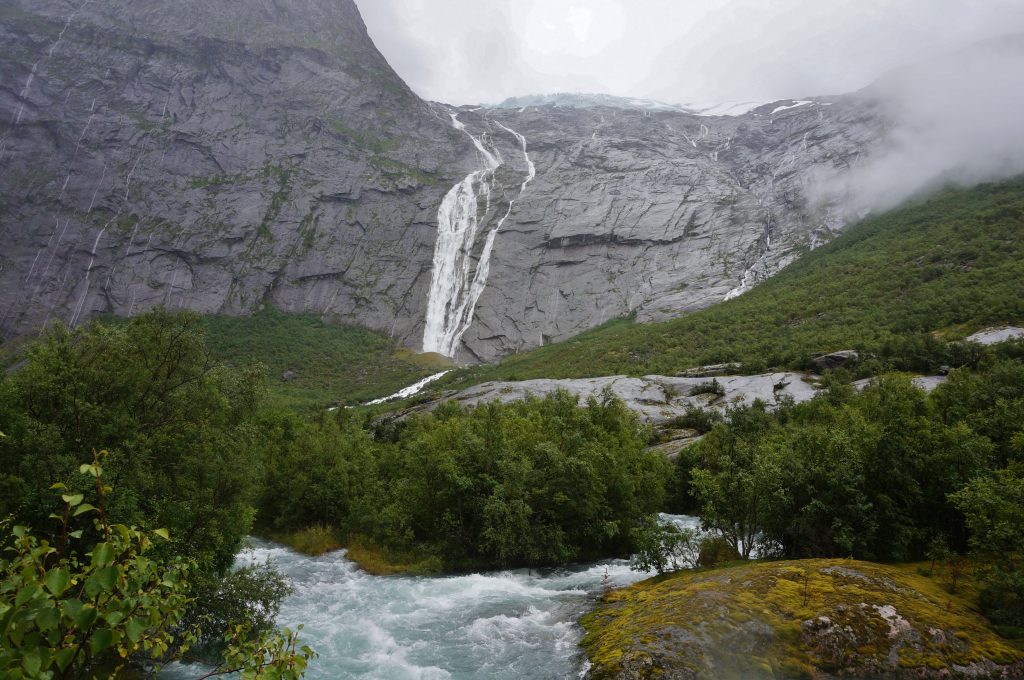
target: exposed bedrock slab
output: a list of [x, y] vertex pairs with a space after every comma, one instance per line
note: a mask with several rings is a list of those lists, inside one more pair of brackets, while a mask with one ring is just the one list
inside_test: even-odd
[[[592, 397], [600, 399], [605, 390], [609, 390], [645, 420], [655, 424], [662, 424], [684, 414], [689, 407], [721, 410], [742, 405], [749, 405], [759, 398], [770, 406], [788, 398], [798, 403], [810, 399], [818, 392], [814, 384], [816, 377], [790, 372], [781, 372], [749, 376], [724, 376], [712, 379], [671, 377], [653, 375], [640, 378], [623, 376], [613, 376], [585, 379], [542, 379], [512, 382], [487, 382], [454, 394], [450, 398], [468, 406], [497, 400], [506, 403], [533, 396], [542, 397], [562, 389], [584, 400]], [[718, 385], [722, 395], [711, 391], [712, 385]]]

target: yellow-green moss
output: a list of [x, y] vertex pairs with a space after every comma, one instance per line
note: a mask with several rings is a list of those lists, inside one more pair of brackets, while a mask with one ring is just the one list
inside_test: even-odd
[[335, 530], [330, 527], [319, 525], [304, 530], [283, 534], [272, 534], [267, 537], [285, 545], [298, 552], [313, 556], [319, 556], [342, 547], [342, 544]]
[[[808, 678], [821, 674], [848, 670], [912, 675], [923, 671], [990, 663], [1002, 666], [1022, 663], [1023, 653], [994, 633], [969, 600], [948, 593], [937, 580], [919, 575], [912, 566], [898, 567], [846, 560], [807, 560], [748, 564], [720, 569], [684, 572], [646, 581], [609, 594], [583, 621], [586, 633], [583, 643], [593, 665], [594, 678], [610, 678], [629, 670], [629, 677], [656, 677], [666, 670], [692, 669], [698, 678], [765, 677]], [[882, 615], [881, 607], [894, 607], [894, 629]]]
[[439, 558], [426, 556], [413, 557], [409, 556], [401, 556], [390, 554], [363, 537], [355, 536], [348, 541], [346, 556], [369, 574], [380, 576], [395, 575], [423, 575], [439, 573], [443, 571], [443, 564]]
[[319, 556], [331, 551], [345, 548], [347, 558], [353, 561], [364, 571], [376, 576], [399, 575], [423, 575], [443, 572], [443, 563], [439, 558], [421, 555], [417, 556], [393, 554], [384, 550], [365, 537], [358, 535], [351, 536], [346, 540], [342, 540], [338, 532], [332, 527], [319, 525], [295, 532], [267, 534], [266, 538], [285, 545], [298, 552], [312, 556]]

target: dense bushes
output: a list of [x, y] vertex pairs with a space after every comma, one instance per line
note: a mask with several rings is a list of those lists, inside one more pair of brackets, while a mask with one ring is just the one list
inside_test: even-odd
[[[907, 378], [892, 375], [878, 379], [860, 393], [837, 386], [822, 398], [768, 412], [762, 403], [733, 411], [729, 423], [717, 425], [703, 441], [683, 453], [676, 470], [683, 506], [695, 511], [745, 555], [759, 542], [761, 551], [794, 557], [843, 556], [883, 560], [922, 559], [935, 535], [941, 535], [956, 551], [967, 548], [967, 534], [962, 515], [946, 497], [1001, 462], [995, 442], [1012, 435], [1010, 422], [977, 430], [971, 425], [988, 423], [956, 414], [947, 403], [964, 401], [964, 387], [1010, 370], [1001, 362], [976, 377], [954, 374], [949, 384], [928, 397]], [[985, 412], [980, 402], [970, 413]]]
[[[157, 611], [148, 620], [164, 645], [181, 645], [188, 630], [194, 632], [191, 651], [230, 657], [232, 647], [221, 644], [225, 638], [258, 645], [286, 591], [273, 569], [230, 571], [243, 537], [251, 530], [258, 480], [258, 429], [252, 419], [262, 389], [254, 371], [230, 371], [210, 361], [197, 316], [154, 311], [119, 325], [93, 324], [74, 331], [52, 328], [38, 341], [26, 347], [18, 369], [0, 377], [0, 514], [18, 525], [13, 534], [14, 557], [3, 557], [0, 591], [0, 630], [24, 614], [31, 635], [57, 635], [63, 623], [45, 618], [46, 630], [37, 627], [40, 611], [64, 606], [57, 591], [26, 608], [22, 591], [54, 567], [81, 574], [86, 586], [93, 577], [83, 563], [87, 556], [113, 540], [114, 526], [124, 539], [115, 549], [115, 565], [104, 564], [103, 579], [137, 570], [150, 582]], [[54, 518], [54, 484], [60, 485], [71, 514], [102, 512], [98, 523], [87, 522], [70, 534]], [[114, 614], [100, 632], [110, 644], [93, 652], [123, 651], [134, 664], [137, 639], [125, 640]], [[24, 668], [39, 666], [83, 663], [84, 656], [43, 658], [25, 647]], [[99, 470], [96, 450], [101, 450], [105, 481], [83, 479], [82, 470]], [[170, 539], [153, 542], [136, 526], [159, 528]], [[66, 637], [70, 646], [99, 645], [97, 637]], [[25, 571], [26, 560], [35, 560], [36, 577]], [[162, 574], [178, 574], [171, 585], [161, 584]], [[130, 591], [114, 596], [108, 587], [106, 594], [120, 599], [136, 597]], [[72, 609], [81, 605], [80, 595], [73, 595]], [[2, 657], [0, 669], [13, 658]]]
[[[105, 465], [110, 483], [119, 491], [106, 500], [111, 521], [168, 527], [174, 537], [170, 550], [198, 561], [204, 570], [222, 571], [231, 564], [251, 521], [251, 498], [255, 490], [253, 430], [247, 421], [259, 400], [260, 384], [255, 373], [227, 371], [210, 361], [196, 316], [156, 311], [119, 325], [94, 324], [74, 332], [54, 327], [42, 339], [26, 349], [24, 365], [0, 382], [0, 420], [7, 435], [0, 443], [0, 470], [6, 472], [4, 509], [41, 532], [51, 526], [51, 483], [79, 484], [78, 467], [93, 460], [94, 450], [109, 450]], [[95, 491], [85, 488], [86, 500], [96, 505]]]
[[469, 408], [447, 403], [431, 415], [416, 416], [374, 441], [344, 410], [335, 418], [322, 418], [287, 436], [270, 455], [274, 463], [267, 466], [260, 520], [272, 530], [297, 530], [316, 523], [331, 523], [347, 535], [363, 535], [394, 555], [435, 556], [451, 569], [494, 566], [549, 565], [598, 556], [628, 554], [633, 545], [633, 530], [661, 508], [669, 466], [661, 457], [644, 451], [645, 436], [634, 415], [610, 395], [580, 407], [575, 397], [560, 393], [509, 405], [490, 404]]
[[[84, 503], [82, 494], [67, 493], [61, 484], [54, 490], [64, 501], [56, 544], [40, 538], [27, 527], [4, 524], [0, 555], [0, 676], [7, 678], [67, 678], [132, 677], [159, 664], [182, 659], [198, 648], [217, 652], [210, 661], [214, 668], [206, 677], [240, 673], [245, 677], [298, 679], [314, 654], [308, 647], [299, 648], [296, 635], [289, 631], [273, 632], [273, 618], [286, 586], [269, 566], [243, 569], [228, 575], [228, 585], [208, 594], [200, 605], [195, 597], [195, 578], [201, 578], [195, 560], [178, 557], [154, 559], [159, 547], [170, 539], [166, 529], [145, 530], [108, 522], [103, 492], [112, 490], [102, 478], [101, 453], [95, 462], [81, 467], [101, 491], [99, 506]], [[92, 528], [95, 542], [82, 538], [85, 525]], [[249, 608], [251, 615], [240, 621], [237, 610]]]
[[955, 370], [948, 381], [928, 396], [904, 376], [880, 376], [859, 393], [835, 379], [825, 395], [801, 405], [784, 405], [772, 412], [760, 403], [733, 411], [727, 421], [716, 425], [702, 441], [684, 451], [678, 461], [673, 485], [680, 508], [700, 515], [704, 523], [745, 557], [756, 549], [760, 554], [793, 557], [845, 557], [889, 561], [917, 560], [940, 553], [965, 553], [969, 548], [989, 566], [981, 602], [994, 618], [1016, 627], [1024, 624], [1024, 570], [1019, 557], [1024, 551], [1024, 492], [1019, 458], [1024, 451], [1024, 368], [1018, 360], [990, 357], [977, 371]]

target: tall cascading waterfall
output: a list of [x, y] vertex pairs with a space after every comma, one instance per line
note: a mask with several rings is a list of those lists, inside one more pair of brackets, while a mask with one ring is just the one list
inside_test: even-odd
[[[472, 173], [452, 188], [444, 198], [438, 212], [438, 230], [423, 338], [423, 350], [454, 358], [462, 337], [471, 325], [476, 305], [485, 287], [489, 271], [489, 263], [498, 231], [510, 214], [515, 199], [511, 199], [504, 215], [488, 233], [474, 270], [473, 265], [473, 247], [490, 210], [496, 170], [503, 164], [500, 157], [486, 148], [483, 139], [470, 133], [454, 114], [450, 114], [453, 126], [468, 135], [487, 166]], [[520, 188], [520, 195], [536, 174], [536, 169], [526, 152], [526, 139], [503, 125], [497, 125], [512, 134], [521, 144], [528, 168], [527, 178]]]

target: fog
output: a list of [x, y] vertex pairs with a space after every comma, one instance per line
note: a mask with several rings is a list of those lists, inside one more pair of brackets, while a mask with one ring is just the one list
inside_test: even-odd
[[892, 124], [883, 145], [854, 165], [853, 169], [819, 178], [818, 199], [834, 206], [843, 206], [854, 217], [889, 209], [912, 197], [949, 184], [969, 185], [1024, 173], [1024, 35], [989, 41], [970, 49], [894, 71], [861, 93], [880, 98]]
[[512, 96], [561, 92], [594, 92], [659, 100], [671, 104], [784, 99], [847, 93], [866, 86], [888, 70], [935, 55], [944, 54], [1002, 34], [1024, 32], [1024, 0], [356, 0], [373, 40], [398, 73], [423, 98], [454, 104], [495, 103]]

